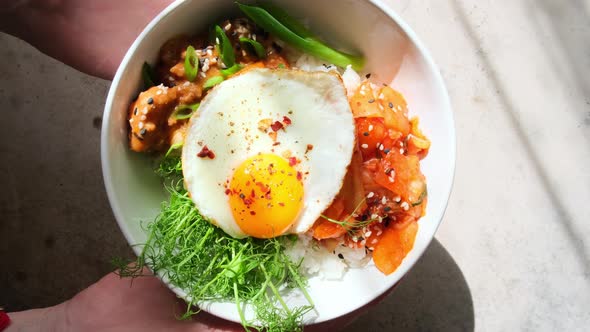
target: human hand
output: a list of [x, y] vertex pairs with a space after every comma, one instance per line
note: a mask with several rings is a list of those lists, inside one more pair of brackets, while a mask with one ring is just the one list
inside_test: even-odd
[[[17, 331], [46, 331], [50, 330], [67, 332], [72, 331], [98, 331], [102, 332], [117, 331], [139, 331], [144, 332], [157, 331], [201, 332], [206, 331], [244, 331], [243, 327], [239, 324], [227, 321], [202, 311], [189, 320], [179, 320], [178, 317], [184, 313], [187, 305], [165, 286], [158, 278], [147, 276], [133, 279], [121, 278], [114, 273], [110, 273], [93, 285], [78, 294], [70, 300], [50, 308], [38, 309], [8, 314], [13, 322], [6, 332]], [[366, 306], [337, 319], [306, 327], [305, 331], [311, 332], [318, 331], [337, 331], [350, 323], [369, 308]], [[382, 297], [372, 302], [369, 306], [380, 301]], [[144, 273], [149, 274], [147, 268]]]
[[12, 0], [19, 5], [9, 11], [0, 12], [0, 29], [19, 37], [30, 43], [41, 51], [85, 73], [107, 79], [112, 79], [125, 53], [136, 37], [149, 22], [173, 0], [38, 0], [20, 1]]

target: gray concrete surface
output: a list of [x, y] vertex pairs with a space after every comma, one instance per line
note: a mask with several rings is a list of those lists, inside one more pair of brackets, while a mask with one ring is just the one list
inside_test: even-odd
[[[0, 193], [0, 305], [10, 311], [49, 306], [68, 299], [112, 270], [110, 260], [115, 257], [132, 257], [132, 253], [120, 231], [110, 210], [103, 185], [100, 166], [99, 144], [101, 117], [109, 82], [84, 75], [40, 53], [25, 43], [9, 36], [0, 34], [0, 109], [3, 115], [0, 133], [0, 182], [3, 188]], [[388, 299], [350, 327], [349, 331], [365, 331], [369, 319], [373, 327], [386, 332], [395, 326], [405, 330], [429, 330], [436, 325], [468, 331], [473, 330], [474, 322], [471, 295], [460, 269], [439, 242], [434, 242], [424, 257]], [[383, 311], [396, 313], [383, 316]]]
[[[590, 323], [590, 222], [590, 147], [590, 0], [489, 1], [467, 0], [431, 1], [385, 0], [415, 29], [432, 53], [441, 70], [453, 104], [457, 129], [458, 155], [455, 184], [447, 212], [433, 245], [387, 299], [354, 322], [346, 331], [473, 331], [476, 327], [480, 331], [586, 331]], [[131, 253], [113, 218], [103, 189], [99, 159], [100, 118], [109, 83], [81, 74], [45, 56], [24, 43], [0, 33], [0, 196], [0, 306], [15, 310], [52, 305], [70, 297], [111, 270], [110, 259], [117, 256], [130, 257]]]

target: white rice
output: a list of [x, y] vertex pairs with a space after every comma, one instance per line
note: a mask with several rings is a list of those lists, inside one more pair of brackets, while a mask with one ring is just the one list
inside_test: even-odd
[[[355, 249], [342, 245], [338, 246], [331, 252], [321, 245], [320, 245], [309, 235], [303, 234], [298, 236], [298, 241], [291, 246], [287, 248], [286, 253], [296, 262], [303, 259], [300, 270], [309, 276], [316, 275], [323, 279], [332, 280], [337, 280], [341, 279], [349, 268], [359, 268], [365, 266], [370, 259], [371, 255], [363, 248]], [[322, 61], [308, 54], [303, 54], [285, 46], [286, 50], [287, 58], [294, 68], [309, 71], [335, 72], [340, 74], [342, 78], [349, 98], [353, 94], [361, 83], [361, 79], [358, 73], [349, 66], [343, 71], [334, 65]]]

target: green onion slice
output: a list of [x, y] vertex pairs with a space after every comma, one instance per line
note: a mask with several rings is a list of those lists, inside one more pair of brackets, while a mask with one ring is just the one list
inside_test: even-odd
[[259, 59], [263, 59], [266, 58], [266, 51], [263, 45], [256, 41], [252, 39], [243, 37], [240, 37], [239, 40], [242, 45], [248, 45], [252, 48]]
[[222, 28], [216, 24], [215, 28], [216, 44], [219, 45], [219, 51], [221, 58], [223, 62], [228, 68], [233, 66], [235, 63], [235, 56], [233, 47], [229, 39]]
[[417, 201], [411, 204], [413, 206], [417, 206], [423, 203], [424, 200], [427, 196], [427, 187], [425, 183], [424, 188], [424, 189], [420, 195]]
[[168, 157], [173, 151], [178, 149], [182, 147], [183, 145], [183, 144], [182, 142], [171, 145], [164, 157]]
[[204, 83], [203, 87], [204, 89], [208, 89], [224, 81], [224, 78], [221, 76], [215, 76], [210, 78]]
[[194, 103], [196, 104], [188, 105], [178, 105], [171, 114], [170, 117], [171, 118], [178, 120], [182, 120], [190, 118], [195, 111], [197, 110], [200, 105], [200, 103]]
[[231, 67], [226, 69], [221, 69], [220, 71], [222, 74], [224, 78], [226, 78], [236, 73], [244, 67], [240, 64], [233, 64], [235, 65]]
[[245, 13], [252, 21], [265, 30], [302, 51], [334, 64], [340, 67], [345, 67], [350, 64], [356, 70], [361, 70], [364, 65], [365, 59], [361, 56], [350, 55], [336, 50], [319, 41], [317, 38], [310, 36], [310, 32], [303, 28], [296, 26], [301, 25], [284, 12], [277, 13], [275, 8], [270, 10], [278, 17], [273, 16], [270, 12], [261, 7], [254, 6], [237, 3], [241, 11]]
[[156, 85], [155, 82], [155, 78], [154, 80], [155, 74], [153, 68], [146, 62], [145, 61], [142, 67], [142, 76], [144, 84], [144, 89], [148, 89], [151, 87]]
[[197, 76], [199, 67], [199, 62], [195, 50], [193, 46], [188, 46], [186, 50], [185, 60], [184, 65], [185, 74], [186, 78], [190, 81], [194, 81]]

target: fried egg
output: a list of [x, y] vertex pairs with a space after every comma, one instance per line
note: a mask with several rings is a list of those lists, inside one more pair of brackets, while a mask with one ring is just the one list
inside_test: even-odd
[[182, 152], [183, 170], [185, 185], [196, 207], [204, 217], [233, 237], [270, 238], [284, 234], [306, 232], [320, 216], [339, 192], [351, 158], [355, 141], [355, 128], [344, 85], [338, 74], [281, 69], [252, 69], [220, 83], [202, 100], [199, 110], [190, 120]]

